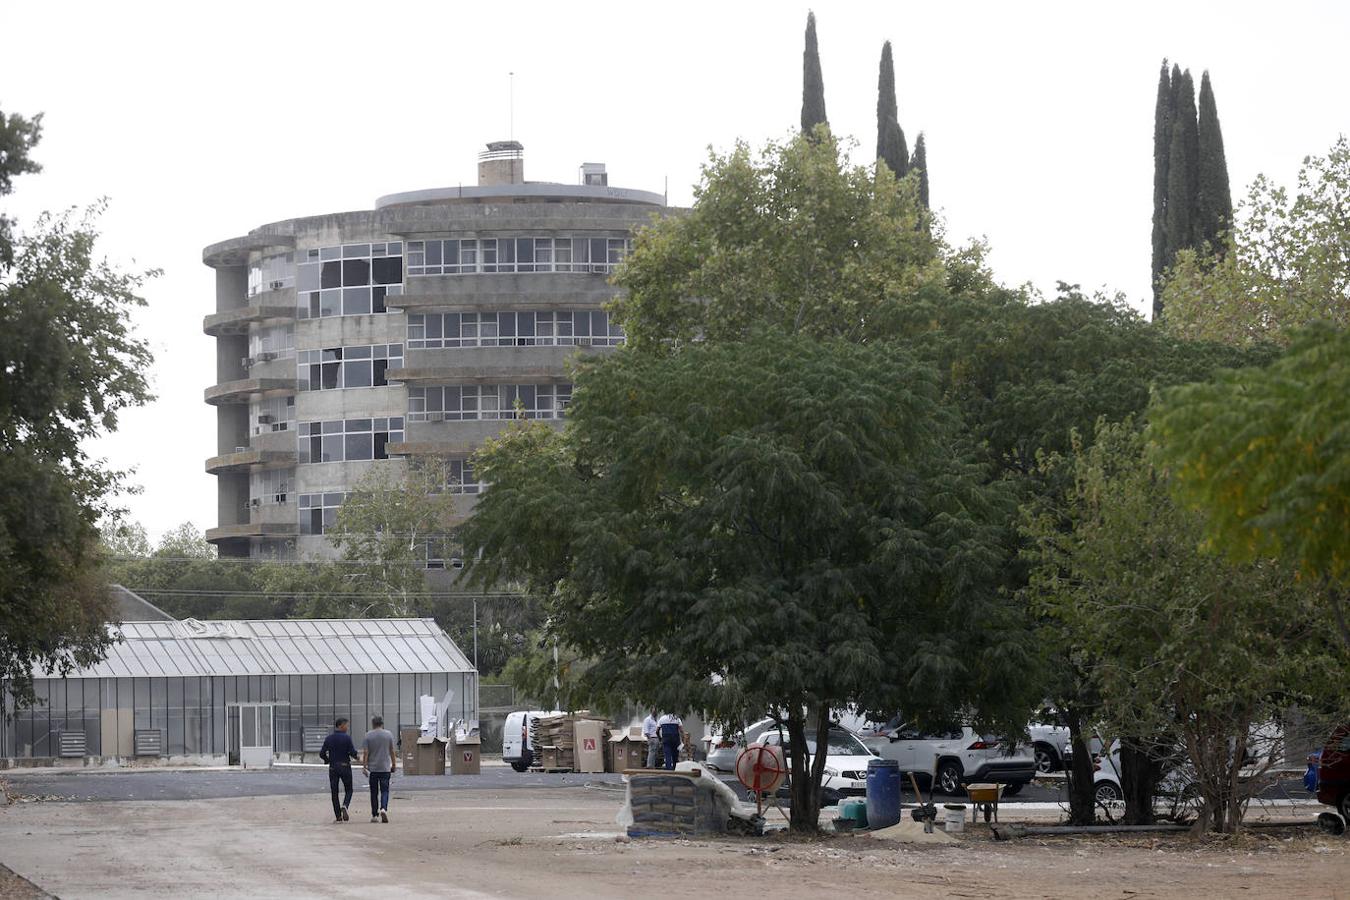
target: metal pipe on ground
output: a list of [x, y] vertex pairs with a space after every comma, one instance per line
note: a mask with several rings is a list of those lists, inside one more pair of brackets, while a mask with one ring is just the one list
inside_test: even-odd
[[[1192, 832], [1193, 826], [1170, 823], [1149, 825], [1046, 826], [1040, 827], [996, 824], [990, 826], [996, 840], [1003, 841], [1026, 836], [1064, 836], [1098, 834], [1167, 833]], [[1254, 829], [1270, 830], [1284, 828], [1302, 828], [1317, 827], [1317, 821], [1254, 823], [1243, 825], [1245, 829]]]

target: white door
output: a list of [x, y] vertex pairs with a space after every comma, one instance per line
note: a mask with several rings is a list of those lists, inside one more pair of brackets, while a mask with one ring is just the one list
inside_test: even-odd
[[271, 767], [273, 760], [273, 707], [270, 705], [240, 706], [240, 761], [244, 768], [256, 768]]

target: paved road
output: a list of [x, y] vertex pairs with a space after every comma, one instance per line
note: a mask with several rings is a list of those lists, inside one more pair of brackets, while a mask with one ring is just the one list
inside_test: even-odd
[[[267, 770], [220, 770], [54, 771], [0, 772], [9, 779], [11, 791], [19, 795], [66, 801], [186, 800], [327, 793], [327, 780], [323, 768], [278, 767]], [[396, 776], [392, 785], [395, 792], [468, 789], [511, 790], [526, 788], [582, 788], [588, 785], [617, 786], [623, 782], [617, 774], [566, 774], [518, 773], [506, 766], [485, 766], [479, 776]], [[1067, 802], [1067, 794], [1059, 785], [1028, 785], [1013, 802], [1048, 803]], [[1264, 798], [1311, 800], [1296, 779], [1279, 782], [1262, 793]], [[365, 789], [365, 781], [357, 770], [355, 787], [358, 793]], [[729, 782], [744, 795], [732, 778]]]

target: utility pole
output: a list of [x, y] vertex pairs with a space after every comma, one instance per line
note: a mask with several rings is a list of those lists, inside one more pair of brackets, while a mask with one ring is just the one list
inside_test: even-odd
[[473, 598], [473, 662], [476, 674], [478, 670], [478, 613], [477, 598]]

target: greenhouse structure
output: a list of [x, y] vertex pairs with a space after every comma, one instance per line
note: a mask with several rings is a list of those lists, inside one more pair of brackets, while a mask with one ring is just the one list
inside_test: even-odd
[[201, 621], [189, 619], [110, 624], [114, 640], [104, 661], [61, 678], [35, 671], [36, 704], [16, 712], [13, 697], [0, 691], [0, 765], [49, 764], [63, 759], [72, 764], [125, 764], [166, 762], [186, 764], [268, 766], [274, 762], [311, 760], [338, 716], [349, 718], [358, 746], [372, 716], [381, 715], [390, 730], [422, 727], [432, 707], [442, 719], [441, 730], [453, 722], [477, 723], [478, 676], [471, 662], [432, 619], [257, 620]]

